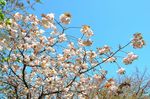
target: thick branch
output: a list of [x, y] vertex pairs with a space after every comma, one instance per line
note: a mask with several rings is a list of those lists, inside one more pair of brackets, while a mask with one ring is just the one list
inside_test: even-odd
[[29, 88], [25, 79], [25, 73], [26, 65], [24, 64], [22, 72], [22, 75], [23, 81], [26, 87]]

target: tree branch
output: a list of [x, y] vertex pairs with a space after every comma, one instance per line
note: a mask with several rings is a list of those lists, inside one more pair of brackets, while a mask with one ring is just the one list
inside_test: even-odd
[[122, 49], [123, 49], [128, 46], [131, 42], [131, 41], [125, 45], [122, 47], [121, 47], [117, 50], [110, 56], [106, 59], [94, 66], [90, 68], [85, 71], [79, 73], [81, 74], [85, 73], [93, 69], [101, 64], [105, 62], [116, 54]]

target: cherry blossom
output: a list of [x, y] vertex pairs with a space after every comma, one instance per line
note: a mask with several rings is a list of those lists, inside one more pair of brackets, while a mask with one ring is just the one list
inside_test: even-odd
[[69, 13], [64, 13], [60, 15], [60, 19], [61, 23], [65, 24], [69, 24], [71, 20], [71, 14]]
[[22, 15], [18, 12], [14, 14], [14, 18], [17, 22], [18, 21], [22, 19]]
[[124, 65], [125, 64], [127, 65], [130, 64], [139, 57], [132, 52], [131, 52], [129, 53], [128, 53], [127, 57], [123, 58]]
[[102, 48], [97, 48], [97, 50], [100, 55], [106, 53], [110, 52], [110, 47], [106, 45]]
[[93, 32], [90, 27], [91, 26], [85, 25], [83, 25], [80, 31], [87, 37], [89, 37], [93, 36], [94, 33]]
[[124, 74], [125, 73], [125, 69], [121, 67], [121, 68], [118, 69], [117, 73], [120, 74]]
[[132, 41], [132, 44], [134, 48], [141, 48], [145, 45], [145, 41], [144, 41], [142, 36], [141, 33], [138, 33], [134, 34], [134, 37]]

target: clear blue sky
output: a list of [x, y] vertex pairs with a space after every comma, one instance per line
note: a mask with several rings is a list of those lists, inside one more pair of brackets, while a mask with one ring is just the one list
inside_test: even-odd
[[[132, 51], [139, 55], [139, 59], [136, 61], [134, 61], [132, 65], [130, 65], [126, 66], [122, 64], [120, 65], [127, 69], [127, 73], [132, 73], [132, 71], [136, 69], [133, 68], [137, 67], [141, 70], [143, 70], [146, 66], [148, 70], [150, 73], [150, 60], [149, 55], [150, 48], [149, 44], [150, 40], [150, 0], [43, 0], [43, 4], [41, 5], [36, 5], [36, 10], [35, 12], [31, 11], [31, 13], [35, 13], [35, 14], [39, 15], [43, 13], [51, 13], [49, 12], [55, 13], [56, 17], [59, 17], [60, 14], [64, 12], [69, 12], [71, 13], [73, 17], [72, 21], [71, 26], [80, 26], [84, 24], [87, 24], [91, 26], [94, 31], [95, 35], [91, 38], [94, 42], [93, 49], [97, 47], [100, 47], [106, 44], [110, 45], [113, 49], [114, 51], [118, 46], [120, 43], [121, 45], [126, 44], [130, 39], [131, 41], [132, 35], [136, 32], [141, 32], [143, 35], [147, 45], [142, 49], [138, 50], [135, 50], [131, 48], [133, 47], [129, 47], [125, 50], [130, 51]], [[115, 75], [117, 68], [118, 67], [111, 64], [107, 64], [103, 66], [111, 72], [111, 76]]]

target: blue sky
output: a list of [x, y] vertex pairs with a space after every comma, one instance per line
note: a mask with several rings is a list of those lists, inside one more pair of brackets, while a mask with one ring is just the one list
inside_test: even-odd
[[[80, 26], [84, 24], [87, 24], [91, 26], [94, 32], [94, 37], [91, 38], [94, 42], [93, 46], [91, 48], [101, 47], [106, 44], [110, 45], [113, 50], [117, 49], [119, 44], [123, 45], [127, 43], [131, 40], [132, 36], [135, 32], [141, 32], [144, 37], [145, 40], [147, 45], [144, 48], [136, 50], [131, 47], [126, 48], [125, 50], [128, 51], [132, 51], [139, 55], [139, 59], [131, 64], [133, 65], [126, 66], [122, 64], [119, 65], [123, 66], [127, 71], [127, 73], [132, 73], [135, 68], [136, 67], [137, 67], [141, 70], [143, 70], [146, 66], [148, 70], [150, 73], [150, 66], [149, 68], [150, 63], [149, 56], [150, 54], [148, 54], [150, 50], [149, 41], [150, 43], [150, 5], [149, 7], [150, 1], [148, 0], [43, 0], [43, 4], [41, 5], [39, 4], [35, 6], [36, 10], [30, 12], [39, 16], [43, 13], [55, 13], [56, 17], [57, 17], [64, 12], [70, 12], [73, 16], [71, 25], [69, 26]], [[104, 68], [108, 69], [111, 73], [110, 76], [114, 76], [116, 72], [117, 68], [118, 67], [112, 64], [106, 64], [105, 63]], [[72, 30], [71, 33], [76, 33], [77, 31]]]

